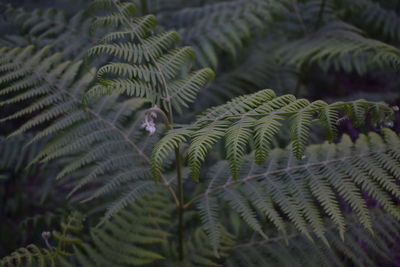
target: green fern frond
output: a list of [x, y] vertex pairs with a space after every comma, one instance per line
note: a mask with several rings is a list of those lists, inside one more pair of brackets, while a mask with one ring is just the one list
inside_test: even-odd
[[[330, 243], [331, 238], [326, 235], [326, 226], [324, 219], [327, 215], [332, 221], [343, 240], [347, 227], [341, 201], [344, 201], [355, 212], [355, 216], [364, 228], [372, 233], [373, 228], [370, 214], [363, 194], [375, 200], [385, 211], [396, 219], [400, 219], [400, 213], [394, 202], [400, 200], [400, 188], [396, 181], [400, 179], [399, 146], [391, 144], [400, 144], [400, 137], [388, 129], [383, 129], [384, 138], [375, 133], [361, 135], [354, 144], [348, 136], [344, 136], [339, 144], [325, 143], [321, 145], [313, 145], [306, 148], [305, 157], [300, 160], [290, 154], [291, 147], [286, 150], [276, 149], [271, 152], [265, 165], [259, 166], [254, 163], [250, 156], [246, 156], [244, 165], [238, 178], [234, 180], [226, 170], [230, 163], [224, 162], [219, 163], [210, 175], [207, 189], [189, 203], [197, 202], [202, 218], [203, 226], [211, 241], [214, 250], [218, 250], [219, 228], [220, 220], [218, 216], [222, 203], [226, 203], [233, 210], [240, 214], [243, 220], [254, 230], [259, 233], [263, 217], [267, 219], [281, 231], [286, 232], [285, 220], [289, 220], [300, 233], [312, 239], [311, 233], [315, 235], [326, 244]], [[264, 216], [255, 217], [256, 212]]]
[[144, 265], [164, 259], [162, 255], [155, 251], [155, 247], [165, 242], [169, 234], [162, 229], [169, 225], [171, 202], [161, 194], [149, 195], [139, 201], [135, 204], [130, 203], [127, 207], [121, 210], [110, 219], [105, 221], [99, 228], [92, 228], [90, 232], [90, 242], [80, 245], [75, 246], [76, 261], [85, 266], [133, 266]]
[[119, 31], [105, 35], [100, 44], [90, 49], [88, 55], [106, 54], [120, 60], [103, 65], [98, 71], [99, 82], [88, 91], [87, 98], [113, 93], [144, 97], [148, 98], [153, 104], [161, 107], [171, 113], [173, 108], [181, 112], [181, 106], [185, 107], [194, 101], [197, 92], [213, 78], [213, 71], [206, 69], [192, 73], [188, 73], [195, 54], [191, 47], [173, 48], [180, 36], [174, 31], [153, 35], [156, 20], [154, 16], [150, 15], [138, 18], [133, 17], [134, 5], [117, 0], [96, 3], [102, 7], [112, 7], [107, 9], [116, 11], [110, 15], [97, 18], [92, 27], [111, 25]]
[[[391, 116], [392, 112], [388, 106], [382, 103], [373, 103], [360, 100], [352, 102], [341, 102], [330, 104], [320, 101], [310, 102], [304, 99], [296, 99], [293, 95], [276, 96], [272, 90], [262, 90], [256, 93], [236, 98], [226, 104], [217, 107], [211, 108], [198, 118], [194, 124], [185, 128], [191, 138], [188, 151], [189, 164], [193, 179], [198, 180], [201, 164], [212, 147], [223, 138], [227, 152], [227, 157], [233, 178], [238, 176], [243, 157], [251, 140], [255, 139], [257, 163], [261, 163], [267, 155], [268, 149], [271, 142], [271, 138], [277, 135], [280, 123], [278, 121], [288, 121], [291, 129], [292, 151], [297, 158], [301, 159], [308, 141], [310, 127], [315, 120], [321, 122], [331, 136], [336, 130], [337, 119], [334, 115], [341, 111], [360, 125], [370, 113], [384, 121]], [[163, 157], [167, 154], [158, 151], [159, 147], [175, 147], [169, 142], [175, 142], [175, 137], [168, 134], [168, 138], [162, 139], [159, 146], [153, 150], [153, 169], [157, 169], [161, 165]], [[332, 115], [328, 115], [330, 120], [326, 120], [327, 113]], [[331, 120], [336, 118], [336, 122]]]
[[[62, 263], [67, 263], [66, 258], [73, 255], [70, 252], [74, 246], [79, 245], [82, 241], [78, 238], [74, 237], [74, 235], [79, 234], [82, 229], [82, 225], [83, 215], [77, 212], [73, 212], [66, 220], [65, 222], [61, 222], [61, 232], [55, 231], [50, 234], [43, 233], [42, 235], [49, 247], [45, 249], [32, 244], [27, 246], [26, 248], [19, 248], [14, 252], [0, 260], [0, 264], [5, 267], [24, 266], [39, 266], [43, 267], [52, 266], [52, 267], [59, 266], [70, 266]], [[51, 236], [55, 238], [56, 246], [52, 247], [49, 242]]]
[[393, 260], [392, 247], [395, 243], [396, 238], [399, 236], [398, 225], [398, 221], [391, 216], [378, 211], [374, 211], [374, 225], [375, 235], [373, 236], [361, 228], [351, 215], [346, 216], [346, 222], [349, 227], [346, 233], [346, 241], [341, 240], [332, 228], [328, 228], [327, 234], [329, 238], [331, 247], [327, 247], [323, 242], [319, 241], [310, 242], [294, 231], [289, 236], [289, 245], [285, 244], [285, 238], [279, 236], [266, 240], [253, 240], [243, 244], [239, 244], [234, 247], [230, 255], [225, 262], [226, 266], [234, 267], [238, 266], [261, 266], [259, 265], [282, 266], [306, 265], [309, 266], [340, 266], [345, 262], [356, 265], [363, 266], [373, 266], [378, 263], [390, 265]]
[[[32, 164], [68, 157], [76, 159], [64, 165], [61, 171], [56, 175], [74, 195], [73, 201], [87, 201], [95, 198], [117, 193], [122, 186], [136, 185], [145, 178], [150, 178], [150, 150], [159, 137], [155, 136], [145, 136], [141, 128], [144, 114], [139, 111], [148, 101], [144, 99], [129, 99], [119, 103], [114, 96], [90, 101], [90, 106], [83, 106], [81, 100], [93, 77], [90, 73], [82, 73], [81, 62], [61, 62], [59, 57], [48, 56], [49, 47], [37, 52], [31, 47], [12, 50], [3, 49], [3, 65], [12, 63], [13, 67], [0, 75], [1, 91], [6, 102], [26, 93], [30, 96], [23, 99], [30, 104], [2, 119], [6, 121], [34, 113], [36, 114], [17, 129], [14, 135], [39, 127], [43, 128], [33, 136], [30, 144], [48, 137], [52, 137], [51, 141], [34, 157]], [[132, 190], [129, 194], [121, 195], [121, 200], [115, 199], [115, 206], [109, 208], [115, 212], [126, 205], [126, 199], [133, 200], [142, 196], [143, 190]], [[148, 187], [145, 192], [160, 189], [156, 186]], [[162, 184], [172, 189], [162, 175]], [[41, 94], [37, 96], [28, 92], [42, 90]], [[85, 187], [93, 188], [88, 191], [83, 191]], [[21, 78], [27, 83], [19, 84]], [[94, 183], [98, 184], [95, 188], [90, 186]], [[140, 168], [143, 172], [136, 172]], [[121, 180], [121, 176], [126, 178]]]
[[256, 39], [272, 19], [273, 14], [284, 8], [282, 4], [274, 1], [261, 1], [257, 0], [245, 2], [236, 0], [234, 1], [212, 1], [201, 5], [192, 1], [184, 3], [170, 1], [170, 7], [158, 7], [158, 1], [150, 1], [148, 5], [150, 10], [159, 10], [153, 14], [157, 14], [161, 25], [169, 29], [178, 29], [182, 37], [183, 44], [193, 46], [198, 56], [196, 59], [200, 66], [207, 67], [217, 70], [220, 65], [221, 58], [221, 54], [226, 53], [234, 59], [238, 58], [241, 52], [245, 50], [248, 43]]
[[365, 37], [359, 29], [351, 25], [340, 21], [336, 21], [328, 24], [312, 35], [292, 42], [284, 46], [279, 53], [280, 62], [284, 64], [293, 65], [299, 68], [304, 64], [308, 65], [315, 64], [319, 66], [326, 71], [333, 67], [335, 70], [354, 71], [360, 74], [364, 74], [367, 71], [373, 68], [379, 68], [390, 67], [398, 70], [400, 62], [400, 50], [394, 46], [392, 46], [383, 42]]
[[344, 4], [348, 4], [352, 7], [347, 9], [350, 14], [349, 19], [365, 30], [372, 31], [379, 36], [382, 36], [392, 41], [400, 40], [400, 31], [397, 26], [400, 22], [400, 16], [393, 10], [385, 8], [378, 2], [367, 0], [358, 0], [354, 1], [344, 1]]
[[2, 37], [9, 45], [22, 46], [34, 45], [38, 47], [43, 47], [51, 44], [53, 52], [62, 52], [65, 58], [72, 56], [80, 58], [84, 55], [83, 51], [93, 44], [93, 40], [89, 35], [89, 28], [92, 18], [86, 16], [85, 12], [82, 11], [71, 17], [61, 10], [53, 8], [49, 9], [44, 9], [26, 10], [21, 8], [17, 8], [7, 5], [4, 12], [5, 19], [13, 26], [19, 30], [11, 35], [6, 35]]

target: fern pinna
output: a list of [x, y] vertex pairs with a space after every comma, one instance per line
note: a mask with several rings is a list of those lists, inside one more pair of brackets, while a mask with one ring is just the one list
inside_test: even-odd
[[[195, 48], [179, 46], [180, 36], [176, 31], [163, 32], [156, 24], [156, 16], [147, 14], [153, 7], [144, 4], [157, 1], [138, 1], [143, 16], [137, 18], [138, 7], [129, 1], [111, 0], [95, 0], [85, 14], [98, 13], [90, 27], [90, 42], [100, 33], [107, 32], [95, 45], [84, 42], [89, 47], [83, 59], [67, 59], [76, 52], [54, 53], [66, 44], [56, 42], [56, 47], [42, 45], [40, 39], [25, 47], [0, 49], [0, 107], [11, 108], [0, 120], [3, 124], [15, 119], [19, 126], [11, 135], [18, 139], [26, 132], [36, 156], [29, 155], [31, 168], [53, 160], [61, 170], [55, 175], [63, 189], [67, 189], [69, 201], [73, 206], [86, 212], [89, 220], [83, 222], [80, 213], [73, 213], [71, 223], [62, 223], [60, 232], [44, 233], [45, 250], [33, 245], [17, 250], [0, 262], [6, 266], [36, 265], [43, 266], [261, 266], [266, 265], [291, 266], [306, 262], [313, 266], [334, 266], [344, 260], [357, 265], [373, 265], [376, 259], [388, 258], [399, 235], [400, 165], [400, 137], [387, 127], [392, 121], [395, 110], [385, 103], [360, 100], [345, 102], [310, 101], [290, 94], [281, 94], [269, 89], [250, 88], [253, 92], [207, 110], [190, 123], [181, 115], [191, 109], [197, 95], [215, 76], [210, 68], [192, 71], [196, 50], [200, 52], [199, 65], [217, 67], [224, 51], [239, 59], [250, 37], [256, 42], [248, 47], [258, 47], [271, 36], [262, 36], [260, 29], [268, 29], [272, 16], [260, 17], [267, 12], [281, 23], [294, 26], [288, 37], [299, 36], [312, 25], [314, 31], [294, 41], [280, 42], [258, 49], [246, 66], [252, 66], [256, 56], [267, 62], [256, 66], [257, 73], [231, 73], [240, 83], [228, 84], [234, 78], [226, 76], [220, 91], [233, 88], [236, 92], [224, 92], [229, 96], [243, 92], [241, 86], [262, 75], [266, 64], [272, 78], [277, 71], [296, 73], [300, 69], [314, 63], [327, 72], [331, 67], [364, 73], [371, 67], [394, 67], [398, 61], [398, 49], [394, 46], [365, 37], [357, 28], [339, 20], [332, 1], [315, 0], [305, 3], [262, 1], [203, 2], [208, 4], [203, 8], [199, 1], [184, 4], [180, 1], [170, 1], [169, 6], [183, 5], [181, 9], [173, 13], [161, 4], [158, 16], [162, 22], [174, 18], [181, 29], [184, 44], [193, 44]], [[60, 14], [35, 11], [32, 20], [44, 26], [29, 30], [27, 39], [35, 40], [36, 34], [59, 35], [45, 14]], [[364, 129], [372, 126], [375, 131], [359, 135], [354, 141], [347, 135], [340, 136], [336, 127], [344, 120]], [[310, 144], [310, 136], [319, 129], [325, 130], [326, 143]], [[203, 29], [226, 22], [232, 13], [239, 21], [207, 32]], [[288, 143], [277, 149], [277, 139], [287, 133]], [[266, 79], [262, 77], [253, 83], [262, 86]], [[295, 21], [303, 10], [302, 24]], [[279, 60], [269, 54], [269, 49], [279, 55]], [[316, 17], [322, 10], [326, 18]], [[221, 38], [213, 41], [209, 38], [217, 35]], [[3, 160], [8, 169], [11, 161]], [[285, 22], [283, 14], [290, 14]], [[21, 11], [23, 17], [30, 15]]]

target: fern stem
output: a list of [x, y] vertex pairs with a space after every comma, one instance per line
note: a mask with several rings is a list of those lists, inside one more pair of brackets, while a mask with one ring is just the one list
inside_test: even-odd
[[144, 15], [148, 14], [147, 0], [141, 0], [142, 15]]
[[322, 22], [323, 18], [323, 16], [326, 4], [326, 0], [322, 0], [322, 1], [318, 15], [318, 17], [317, 21], [315, 25], [315, 30], [317, 30], [320, 26]]
[[300, 13], [298, 6], [297, 0], [293, 0], [292, 2], [292, 6], [295, 12], [297, 18], [300, 24], [303, 31], [304, 35], [308, 35], [308, 31], [301, 14]]
[[179, 219], [178, 226], [178, 251], [179, 259], [181, 262], [184, 258], [184, 244], [183, 240], [184, 234], [184, 219], [183, 221], [184, 213], [184, 205], [185, 207], [184, 200], [183, 190], [182, 171], [182, 162], [179, 148], [176, 148], [175, 151], [176, 161], [177, 183], [177, 194], [179, 202], [178, 211], [178, 221]]

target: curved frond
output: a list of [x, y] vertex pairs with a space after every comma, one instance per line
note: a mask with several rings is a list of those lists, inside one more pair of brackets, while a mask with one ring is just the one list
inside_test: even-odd
[[[286, 232], [285, 220], [290, 221], [300, 233], [311, 239], [313, 233], [326, 244], [330, 243], [331, 237], [326, 235], [327, 228], [324, 218], [329, 216], [343, 240], [347, 226], [343, 204], [353, 210], [357, 219], [368, 232], [373, 232], [373, 224], [367, 203], [371, 198], [375, 201], [389, 214], [397, 220], [400, 219], [400, 212], [395, 201], [400, 200], [400, 188], [398, 184], [400, 171], [400, 163], [398, 155], [398, 147], [392, 144], [399, 143], [400, 137], [388, 129], [383, 129], [384, 138], [375, 133], [360, 136], [354, 144], [347, 135], [337, 144], [326, 143], [307, 147], [304, 159], [297, 159], [290, 154], [291, 147], [286, 150], [276, 149], [271, 152], [266, 164], [259, 166], [254, 163], [250, 156], [246, 156], [244, 165], [237, 179], [233, 179], [226, 170], [230, 163], [224, 162], [218, 163], [216, 169], [221, 171], [211, 173], [208, 182], [208, 188], [193, 200], [199, 204], [203, 225], [215, 249], [218, 245], [220, 219], [218, 213], [223, 202], [239, 214], [242, 218], [254, 231], [259, 232], [259, 227], [264, 219], [269, 221], [281, 231]], [[262, 217], [255, 217], [259, 213]]]

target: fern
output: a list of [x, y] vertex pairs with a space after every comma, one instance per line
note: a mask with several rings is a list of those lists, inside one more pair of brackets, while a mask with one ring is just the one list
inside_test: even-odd
[[380, 67], [378, 68], [391, 67], [398, 70], [399, 62], [400, 50], [395, 47], [382, 42], [364, 37], [360, 30], [351, 25], [339, 21], [333, 22], [320, 29], [317, 33], [309, 37], [292, 42], [287, 45], [280, 51], [279, 55], [285, 64], [292, 64], [298, 67], [304, 64], [317, 64], [325, 71], [332, 67], [338, 70], [344, 70], [349, 72], [354, 70], [361, 74], [373, 68]]
[[239, 213], [243, 220], [255, 231], [264, 236], [264, 231], [259, 227], [262, 223], [256, 214], [262, 214], [282, 232], [286, 232], [284, 222], [286, 218], [291, 221], [299, 232], [311, 238], [311, 232], [326, 243], [330, 242], [326, 235], [326, 227], [322, 220], [326, 216], [330, 217], [343, 240], [346, 229], [346, 224], [340, 203], [342, 198], [354, 212], [360, 223], [369, 231], [373, 232], [371, 219], [366, 203], [362, 196], [364, 193], [377, 201], [386, 212], [392, 215], [398, 220], [400, 215], [392, 196], [398, 200], [400, 196], [400, 189], [396, 182], [399, 178], [398, 144], [400, 140], [395, 133], [387, 129], [383, 129], [384, 139], [372, 132], [367, 136], [363, 135], [353, 144], [347, 135], [337, 144], [314, 145], [307, 147], [304, 158], [300, 160], [293, 157], [288, 150], [275, 149], [271, 152], [266, 164], [257, 167], [252, 161], [251, 156], [247, 156], [243, 167], [238, 179], [233, 179], [226, 170], [228, 163], [220, 163], [215, 166], [207, 182], [208, 186], [206, 190], [187, 204], [198, 203], [203, 224], [215, 249], [217, 249], [220, 236], [219, 215], [221, 208], [220, 199], [226, 200], [231, 209]]
[[[59, 62], [60, 56], [47, 55], [49, 48], [43, 49], [35, 53], [32, 47], [23, 49], [7, 50], [3, 51], [4, 66], [7, 66], [7, 71], [1, 77], [2, 87], [1, 94], [8, 97], [1, 105], [9, 104], [19, 101], [31, 101], [31, 97], [41, 96], [36, 102], [2, 119], [4, 121], [19, 118], [36, 111], [35, 116], [19, 127], [12, 135], [23, 132], [46, 123], [45, 127], [32, 138], [32, 143], [48, 136], [53, 136], [59, 134], [59, 138], [51, 140], [35, 158], [33, 162], [46, 162], [60, 157], [75, 156], [77, 160], [66, 164], [57, 177], [60, 179], [68, 175], [69, 179], [64, 184], [74, 192], [89, 184], [103, 180], [109, 182], [88, 195], [77, 195], [76, 200], [92, 199], [96, 197], [109, 194], [116, 190], [116, 185], [125, 184], [131, 182], [139, 184], [139, 180], [148, 177], [149, 161], [146, 152], [157, 138], [153, 137], [148, 137], [141, 139], [143, 135], [140, 126], [143, 116], [132, 120], [131, 114], [145, 104], [147, 100], [141, 99], [128, 100], [123, 103], [117, 103], [113, 97], [101, 100], [91, 107], [84, 107], [80, 101], [92, 79], [91, 73], [80, 75], [81, 62]], [[147, 187], [141, 189], [150, 191], [157, 187], [149, 182]], [[119, 170], [118, 174], [112, 174], [115, 180], [106, 179], [113, 170]], [[135, 140], [143, 140], [144, 146], [139, 146]], [[81, 179], [75, 180], [74, 173]], [[28, 62], [24, 59], [28, 57], [32, 58]], [[138, 168], [142, 168], [143, 172], [137, 172]], [[19, 53], [19, 57], [15, 57], [15, 53]], [[127, 205], [126, 201], [119, 205]], [[129, 200], [134, 199], [131, 194]], [[110, 157], [113, 152], [115, 157]], [[130, 172], [130, 168], [136, 171]]]
[[112, 219], [105, 222], [98, 228], [92, 228], [90, 232], [90, 238], [91, 242], [75, 246], [74, 252], [78, 263], [83, 266], [131, 266], [146, 265], [153, 262], [158, 262], [165, 257], [154, 251], [158, 244], [164, 243], [169, 234], [163, 229], [169, 224], [170, 216], [168, 210], [171, 206], [169, 201], [161, 195], [149, 195], [136, 203], [131, 205], [115, 214]]
[[[15, 222], [22, 225], [5, 235], [15, 240], [7, 245], [11, 248], [32, 243], [43, 221], [47, 230], [51, 229], [54, 216], [78, 205], [88, 218], [83, 226], [81, 214], [75, 213], [61, 224], [60, 230], [42, 234], [47, 248], [31, 245], [16, 251], [0, 261], [1, 266], [239, 266], [290, 265], [333, 266], [347, 264], [372, 266], [389, 264], [391, 251], [398, 240], [400, 188], [400, 139], [397, 133], [384, 127], [397, 128], [398, 108], [383, 103], [361, 100], [342, 102], [349, 97], [343, 76], [368, 81], [368, 90], [361, 90], [360, 94], [394, 104], [399, 81], [394, 74], [399, 65], [398, 33], [395, 26], [400, 6], [395, 1], [341, 0], [272, 1], [268, 0], [170, 0], [93, 0], [88, 10], [81, 10], [71, 16], [58, 9], [19, 9], [1, 5], [3, 22], [0, 53], [0, 100], [2, 135], [12, 132], [8, 138], [0, 140], [0, 168], [6, 179], [1, 180], [0, 192], [6, 192], [0, 215], [6, 214], [5, 231]], [[353, 141], [341, 130], [350, 123], [368, 134], [352, 133]], [[374, 89], [379, 87], [385, 92], [392, 90], [393, 94], [378, 98]], [[319, 92], [327, 83], [333, 92]], [[197, 111], [217, 104], [196, 117]], [[191, 70], [193, 65], [211, 68]], [[311, 101], [299, 97], [324, 100]], [[21, 231], [21, 238], [12, 236]], [[218, 74], [213, 84], [214, 71]]]
[[92, 19], [86, 17], [85, 12], [80, 12], [70, 18], [65, 12], [54, 8], [45, 10], [37, 9], [30, 11], [20, 8], [16, 9], [9, 5], [2, 8], [5, 8], [4, 15], [9, 23], [21, 31], [2, 37], [7, 46], [24, 46], [33, 45], [40, 47], [51, 45], [54, 52], [62, 52], [66, 58], [72, 57], [81, 58], [84, 54], [85, 49], [94, 44], [94, 39], [89, 34], [89, 29]]
[[317, 120], [328, 130], [328, 134], [331, 138], [334, 134], [339, 111], [343, 111], [347, 116], [360, 123], [368, 112], [376, 113], [379, 118], [391, 115], [392, 111], [385, 104], [365, 102], [361, 100], [353, 102], [328, 104], [322, 101], [310, 102], [304, 99], [298, 99], [290, 95], [278, 96], [271, 90], [263, 90], [256, 93], [236, 98], [226, 104], [210, 109], [200, 116], [194, 124], [169, 133], [155, 148], [153, 152], [153, 175], [157, 177], [161, 174], [161, 162], [173, 148], [178, 146], [185, 141], [185, 137], [190, 137], [188, 152], [188, 160], [192, 176], [197, 181], [200, 174], [200, 167], [210, 149], [220, 140], [224, 138], [227, 151], [227, 157], [233, 178], [237, 178], [242, 160], [250, 141], [254, 137], [257, 160], [260, 164], [266, 159], [267, 151], [271, 144], [271, 138], [279, 133], [280, 121], [289, 121], [291, 130], [292, 150], [297, 159], [301, 159], [306, 146], [312, 121]]
[[397, 26], [400, 22], [400, 18], [398, 14], [393, 10], [387, 9], [382, 7], [380, 3], [367, 0], [358, 0], [349, 2], [344, 0], [345, 4], [350, 4], [353, 9], [349, 9], [351, 17], [351, 21], [355, 21], [357, 25], [365, 29], [369, 26], [368, 30], [371, 31], [379, 36], [382, 36], [392, 41], [396, 41], [400, 40], [400, 32]]
[[[72, 246], [80, 243], [82, 241], [78, 238], [74, 237], [74, 235], [79, 233], [82, 229], [82, 225], [83, 215], [77, 212], [74, 212], [68, 217], [66, 221], [61, 223], [61, 232], [54, 231], [52, 234], [48, 233], [43, 233], [42, 235], [49, 247], [45, 249], [39, 247], [35, 245], [29, 245], [25, 248], [19, 248], [14, 252], [0, 260], [0, 264], [5, 267], [22, 266], [59, 266], [63, 266], [66, 262], [66, 258], [72, 255], [69, 250], [72, 249]], [[49, 242], [50, 236], [53, 236], [56, 241], [57, 245], [56, 247], [52, 247]]]
[[392, 248], [395, 244], [395, 237], [399, 236], [398, 227], [398, 221], [387, 215], [379, 212], [374, 212], [374, 223], [375, 234], [373, 237], [361, 229], [351, 216], [347, 216], [349, 228], [346, 232], [346, 238], [345, 242], [339, 239], [334, 230], [329, 229], [327, 234], [330, 241], [330, 247], [319, 241], [315, 242], [311, 242], [294, 232], [289, 236], [289, 247], [285, 243], [285, 238], [280, 236], [272, 238], [268, 240], [252, 240], [247, 243], [235, 245], [230, 256], [226, 261], [226, 266], [282, 266], [306, 265], [309, 266], [339, 266], [345, 264], [352, 264], [362, 266], [374, 266], [377, 261], [390, 265], [394, 260], [392, 253]]
[[151, 15], [139, 18], [132, 17], [136, 10], [134, 5], [118, 1], [103, 0], [94, 2], [94, 7], [112, 8], [117, 11], [109, 15], [97, 18], [92, 27], [107, 25], [117, 27], [122, 24], [125, 26], [118, 31], [110, 33], [105, 36], [102, 43], [90, 49], [88, 55], [106, 54], [118, 59], [118, 61], [109, 63], [99, 68], [97, 75], [99, 82], [87, 92], [87, 97], [100, 96], [109, 93], [126, 94], [132, 96], [145, 97], [171, 114], [173, 108], [179, 111], [193, 102], [198, 91], [213, 78], [213, 72], [209, 69], [204, 69], [189, 73], [189, 65], [195, 56], [191, 47], [173, 48], [180, 36], [175, 32], [168, 32], [155, 35], [150, 32], [154, 29], [156, 18]]
[[216, 1], [212, 3], [200, 6], [192, 6], [191, 2], [188, 7], [181, 8], [181, 3], [176, 4], [178, 11], [172, 12], [164, 12], [159, 15], [161, 23], [169, 28], [178, 29], [182, 36], [182, 42], [186, 45], [193, 46], [198, 55], [197, 60], [201, 66], [209, 66], [217, 70], [220, 61], [219, 57], [220, 51], [227, 53], [234, 59], [238, 57], [239, 52], [245, 48], [246, 44], [254, 38], [265, 29], [267, 23], [271, 21], [273, 14], [283, 7], [279, 3], [271, 1], [242, 1], [238, 1], [220, 2]]

